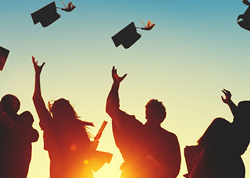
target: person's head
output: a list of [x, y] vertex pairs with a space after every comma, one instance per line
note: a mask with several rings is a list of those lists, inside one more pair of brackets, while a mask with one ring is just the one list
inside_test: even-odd
[[50, 101], [48, 104], [49, 111], [54, 119], [60, 122], [61, 121], [65, 121], [72, 122], [76, 121], [82, 125], [85, 126], [93, 126], [93, 123], [89, 122], [82, 121], [78, 119], [79, 117], [72, 106], [69, 101], [63, 98], [61, 98], [51, 103]]
[[74, 109], [69, 102], [69, 101], [63, 98], [62, 98], [52, 102], [54, 103], [49, 102], [48, 104], [49, 110], [52, 115], [53, 118], [56, 119], [73, 119], [78, 117]]
[[20, 108], [20, 103], [19, 99], [15, 96], [10, 94], [5, 95], [4, 97], [2, 97], [1, 101], [1, 105], [4, 111], [9, 115], [17, 114], [17, 113]]
[[242, 101], [238, 103], [237, 111], [237, 115], [234, 117], [237, 117], [237, 120], [242, 123], [247, 124], [249, 125], [250, 123], [250, 101]]
[[198, 144], [203, 147], [207, 148], [208, 147], [213, 148], [222, 146], [228, 143], [228, 138], [230, 138], [230, 136], [231, 130], [230, 132], [231, 127], [231, 123], [226, 120], [222, 118], [215, 118], [206, 130], [202, 136], [198, 141]]
[[27, 111], [23, 112], [20, 116], [21, 116], [22, 122], [25, 127], [31, 127], [33, 125], [34, 119], [31, 113]]
[[145, 108], [147, 123], [157, 124], [157, 125], [162, 123], [166, 117], [166, 110], [165, 106], [161, 102], [156, 99], [152, 99], [146, 104]]

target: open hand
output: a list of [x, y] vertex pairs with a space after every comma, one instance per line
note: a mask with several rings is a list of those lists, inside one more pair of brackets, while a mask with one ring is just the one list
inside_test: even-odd
[[231, 96], [232, 96], [230, 91], [229, 91], [225, 89], [224, 89], [221, 91], [225, 94], [225, 98], [224, 99], [222, 95], [221, 97], [223, 102], [227, 104], [231, 101]]
[[115, 83], [119, 84], [127, 75], [128, 74], [124, 74], [122, 77], [118, 76], [117, 71], [117, 70], [113, 65], [112, 72], [112, 76], [114, 83]]
[[45, 63], [44, 61], [43, 64], [40, 66], [38, 66], [38, 61], [35, 61], [35, 57], [33, 56], [32, 55], [32, 60], [35, 71], [36, 74], [40, 74]]

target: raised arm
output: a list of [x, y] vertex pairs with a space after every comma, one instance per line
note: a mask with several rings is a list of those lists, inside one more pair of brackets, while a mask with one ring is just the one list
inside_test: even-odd
[[35, 72], [35, 87], [33, 97], [33, 102], [39, 118], [40, 120], [40, 126], [43, 128], [47, 122], [49, 122], [51, 118], [51, 116], [46, 108], [46, 106], [42, 97], [41, 91], [40, 80], [40, 75], [43, 67], [45, 63], [45, 62], [40, 66], [37, 65], [38, 61], [35, 61], [35, 59], [32, 55], [32, 60]]
[[113, 66], [112, 71], [112, 76], [113, 82], [112, 87], [108, 96], [106, 104], [106, 111], [107, 113], [112, 119], [118, 128], [119, 130], [121, 127], [121, 122], [120, 117], [119, 117], [122, 111], [120, 110], [119, 101], [119, 96], [118, 92], [120, 84], [121, 81], [125, 78], [127, 74], [126, 74], [121, 77], [119, 77], [117, 73], [117, 69]]
[[225, 89], [224, 89], [221, 91], [225, 94], [225, 98], [224, 99], [222, 95], [221, 97], [223, 102], [227, 104], [229, 107], [233, 115], [234, 116], [235, 116], [237, 111], [237, 107], [231, 99], [231, 95], [232, 96], [230, 91], [229, 91]]

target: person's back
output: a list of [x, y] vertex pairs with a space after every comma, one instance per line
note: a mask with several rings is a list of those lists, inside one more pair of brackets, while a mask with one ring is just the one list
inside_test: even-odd
[[[122, 155], [124, 159], [124, 162], [121, 167], [122, 173], [121, 178], [134, 177], [142, 177], [146, 178], [157, 177], [166, 177], [167, 174], [169, 178], [175, 177], [178, 175], [180, 162], [180, 150], [178, 140], [175, 134], [171, 133], [160, 127], [149, 127], [146, 125], [144, 125], [137, 120], [131, 120], [127, 119], [125, 124], [123, 128], [123, 132], [119, 132], [113, 123], [113, 132], [117, 147], [119, 148]], [[172, 174], [166, 173], [173, 171]], [[163, 166], [164, 169], [159, 167]]]
[[[166, 177], [168, 174], [167, 178], [173, 178], [177, 176], [180, 168], [180, 150], [178, 140], [175, 134], [172, 133], [160, 127], [154, 127], [152, 128], [146, 128], [146, 132], [145, 139], [147, 139], [146, 143], [148, 148], [148, 155], [146, 156], [152, 156], [159, 164], [161, 163], [165, 164], [161, 166], [165, 167], [162, 169], [166, 172], [161, 175], [158, 176], [161, 177]], [[157, 176], [157, 169], [151, 172], [151, 176], [149, 177], [154, 177], [155, 173]], [[166, 168], [166, 170], [163, 169]]]
[[202, 136], [198, 141], [198, 145], [196, 147], [185, 147], [185, 155], [188, 149], [198, 149], [197, 155], [192, 159], [193, 164], [193, 168], [188, 172], [190, 173], [189, 178], [211, 178], [209, 177], [218, 178], [226, 178], [230, 177], [235, 178], [244, 178], [245, 174], [244, 165], [240, 156], [236, 151], [234, 143], [235, 143], [234, 136], [235, 133], [232, 124], [226, 120], [222, 118], [217, 118], [213, 120], [213, 121], [206, 130]]
[[44, 149], [48, 151], [50, 159], [50, 177], [53, 178], [61, 177], [59, 178], [80, 177], [85, 177], [89, 178], [94, 177], [91, 170], [86, 163], [87, 160], [90, 153], [87, 151], [90, 150], [90, 141], [86, 132], [82, 125], [78, 124], [77, 122], [73, 124], [59, 124], [53, 121], [50, 126], [46, 128], [47, 127], [42, 127], [44, 134]]

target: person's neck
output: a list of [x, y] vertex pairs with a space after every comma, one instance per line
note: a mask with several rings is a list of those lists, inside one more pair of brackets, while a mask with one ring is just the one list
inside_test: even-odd
[[151, 128], [161, 127], [161, 125], [157, 123], [148, 122], [148, 120], [145, 124], [146, 127]]
[[13, 121], [18, 115], [19, 114], [12, 112], [6, 112], [6, 113]]

